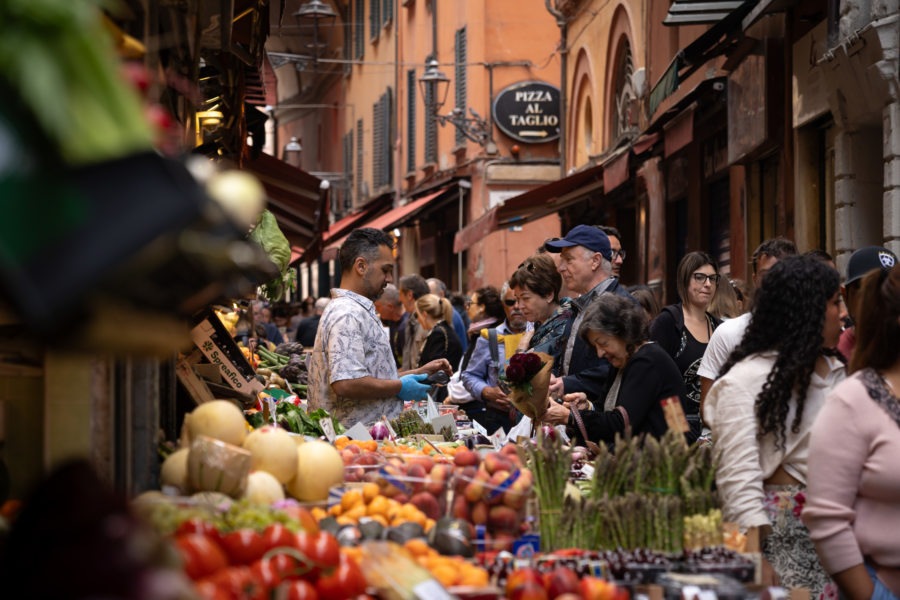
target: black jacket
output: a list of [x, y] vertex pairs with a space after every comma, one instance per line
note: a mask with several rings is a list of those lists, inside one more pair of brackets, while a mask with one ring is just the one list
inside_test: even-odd
[[[595, 349], [581, 339], [577, 331], [571, 331], [574, 319], [568, 324], [567, 338], [572, 335], [576, 336], [567, 376], [563, 377], [565, 393], [584, 392], [592, 402], [601, 396], [605, 397], [607, 376], [610, 369], [609, 361], [598, 357]], [[619, 280], [615, 279], [609, 288], [602, 293], [613, 293], [625, 297], [638, 305], [638, 301], [621, 286]], [[562, 356], [559, 364], [562, 365]], [[576, 307], [574, 301], [572, 307]]]

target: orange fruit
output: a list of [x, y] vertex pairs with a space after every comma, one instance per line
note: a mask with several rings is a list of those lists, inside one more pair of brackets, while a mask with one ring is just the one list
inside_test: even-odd
[[450, 587], [456, 584], [458, 577], [458, 573], [456, 569], [449, 565], [443, 564], [442, 565], [438, 565], [430, 569], [433, 576], [445, 587]]
[[431, 553], [431, 549], [423, 539], [419, 538], [415, 538], [407, 541], [404, 546], [413, 556], [417, 557], [426, 555]]
[[320, 507], [313, 507], [310, 512], [316, 521], [320, 521], [328, 516], [328, 514], [325, 510]]
[[363, 500], [367, 505], [380, 493], [380, 489], [378, 485], [372, 482], [368, 482], [363, 486], [362, 491]]
[[363, 504], [363, 495], [361, 491], [357, 489], [350, 489], [344, 493], [341, 499], [341, 507], [343, 512], [346, 512], [357, 506]]
[[385, 517], [389, 515], [390, 505], [387, 498], [377, 494], [368, 504], [366, 510], [366, 514], [369, 516], [374, 516], [379, 515]]
[[330, 516], [337, 517], [341, 515], [342, 511], [341, 504], [335, 504], [328, 509], [327, 514]]

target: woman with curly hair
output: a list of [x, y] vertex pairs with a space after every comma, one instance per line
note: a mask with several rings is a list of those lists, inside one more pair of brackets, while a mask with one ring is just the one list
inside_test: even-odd
[[567, 337], [566, 332], [567, 325], [574, 316], [571, 309], [571, 302], [569, 298], [559, 298], [562, 279], [552, 258], [546, 254], [537, 254], [526, 259], [513, 274], [509, 281], [509, 286], [514, 292], [517, 304], [525, 318], [533, 323], [534, 329], [523, 335], [518, 347], [519, 351], [531, 350], [548, 354], [554, 358], [554, 374], [558, 364], [561, 360]]
[[[683, 408], [686, 395], [681, 373], [672, 358], [658, 345], [648, 340], [648, 323], [642, 307], [620, 296], [612, 294], [602, 294], [588, 307], [579, 333], [588, 345], [595, 349], [599, 357], [607, 359], [611, 365], [605, 398], [587, 398], [583, 392], [566, 394], [562, 405], [551, 401], [542, 421], [555, 425], [566, 425], [568, 433], [575, 438], [583, 438], [586, 432], [588, 442], [613, 444], [616, 434], [624, 434], [629, 426], [634, 435], [646, 433], [659, 438], [669, 429], [661, 402], [667, 398], [677, 397]], [[574, 413], [577, 409], [584, 427], [583, 432]]]
[[784, 587], [805, 587], [811, 589], [813, 599], [836, 593], [818, 560], [808, 532], [799, 517], [805, 501], [810, 430], [827, 394], [845, 378], [844, 364], [829, 349], [836, 345], [846, 313], [839, 290], [838, 272], [814, 258], [795, 256], [780, 260], [767, 274], [755, 298], [756, 306], [742, 341], [732, 353], [706, 398], [703, 418], [712, 431], [719, 457], [716, 479], [725, 521], [737, 522], [743, 529], [759, 527], [765, 556], [773, 566]]
[[856, 346], [850, 366], [851, 375], [829, 395], [812, 429], [809, 454], [808, 501], [802, 516], [823, 564], [847, 599], [858, 600], [872, 598], [896, 600], [900, 595], [900, 475], [895, 466], [900, 452], [900, 319], [900, 265], [890, 270], [878, 269], [864, 277], [856, 297]]

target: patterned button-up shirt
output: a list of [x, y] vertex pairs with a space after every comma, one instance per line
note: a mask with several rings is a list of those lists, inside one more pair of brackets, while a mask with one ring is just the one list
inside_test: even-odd
[[387, 380], [399, 378], [387, 334], [376, 312], [372, 301], [360, 295], [344, 289], [336, 288], [332, 290], [332, 298], [321, 317], [310, 362], [309, 406], [311, 410], [323, 408], [348, 428], [359, 422], [366, 424], [379, 420], [384, 415], [390, 418], [396, 417], [402, 409], [402, 403], [395, 397], [379, 399], [361, 399], [338, 396], [330, 385], [337, 381], [356, 379], [368, 376], [378, 379]]

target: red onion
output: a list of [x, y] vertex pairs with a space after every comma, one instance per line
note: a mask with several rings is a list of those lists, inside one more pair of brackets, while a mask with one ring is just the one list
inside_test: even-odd
[[541, 427], [542, 434], [544, 439], [552, 441], [556, 439], [556, 432], [554, 428], [546, 425]]
[[373, 439], [378, 440], [384, 440], [390, 437], [389, 431], [387, 427], [384, 423], [379, 421], [374, 424], [369, 430], [369, 433]]

